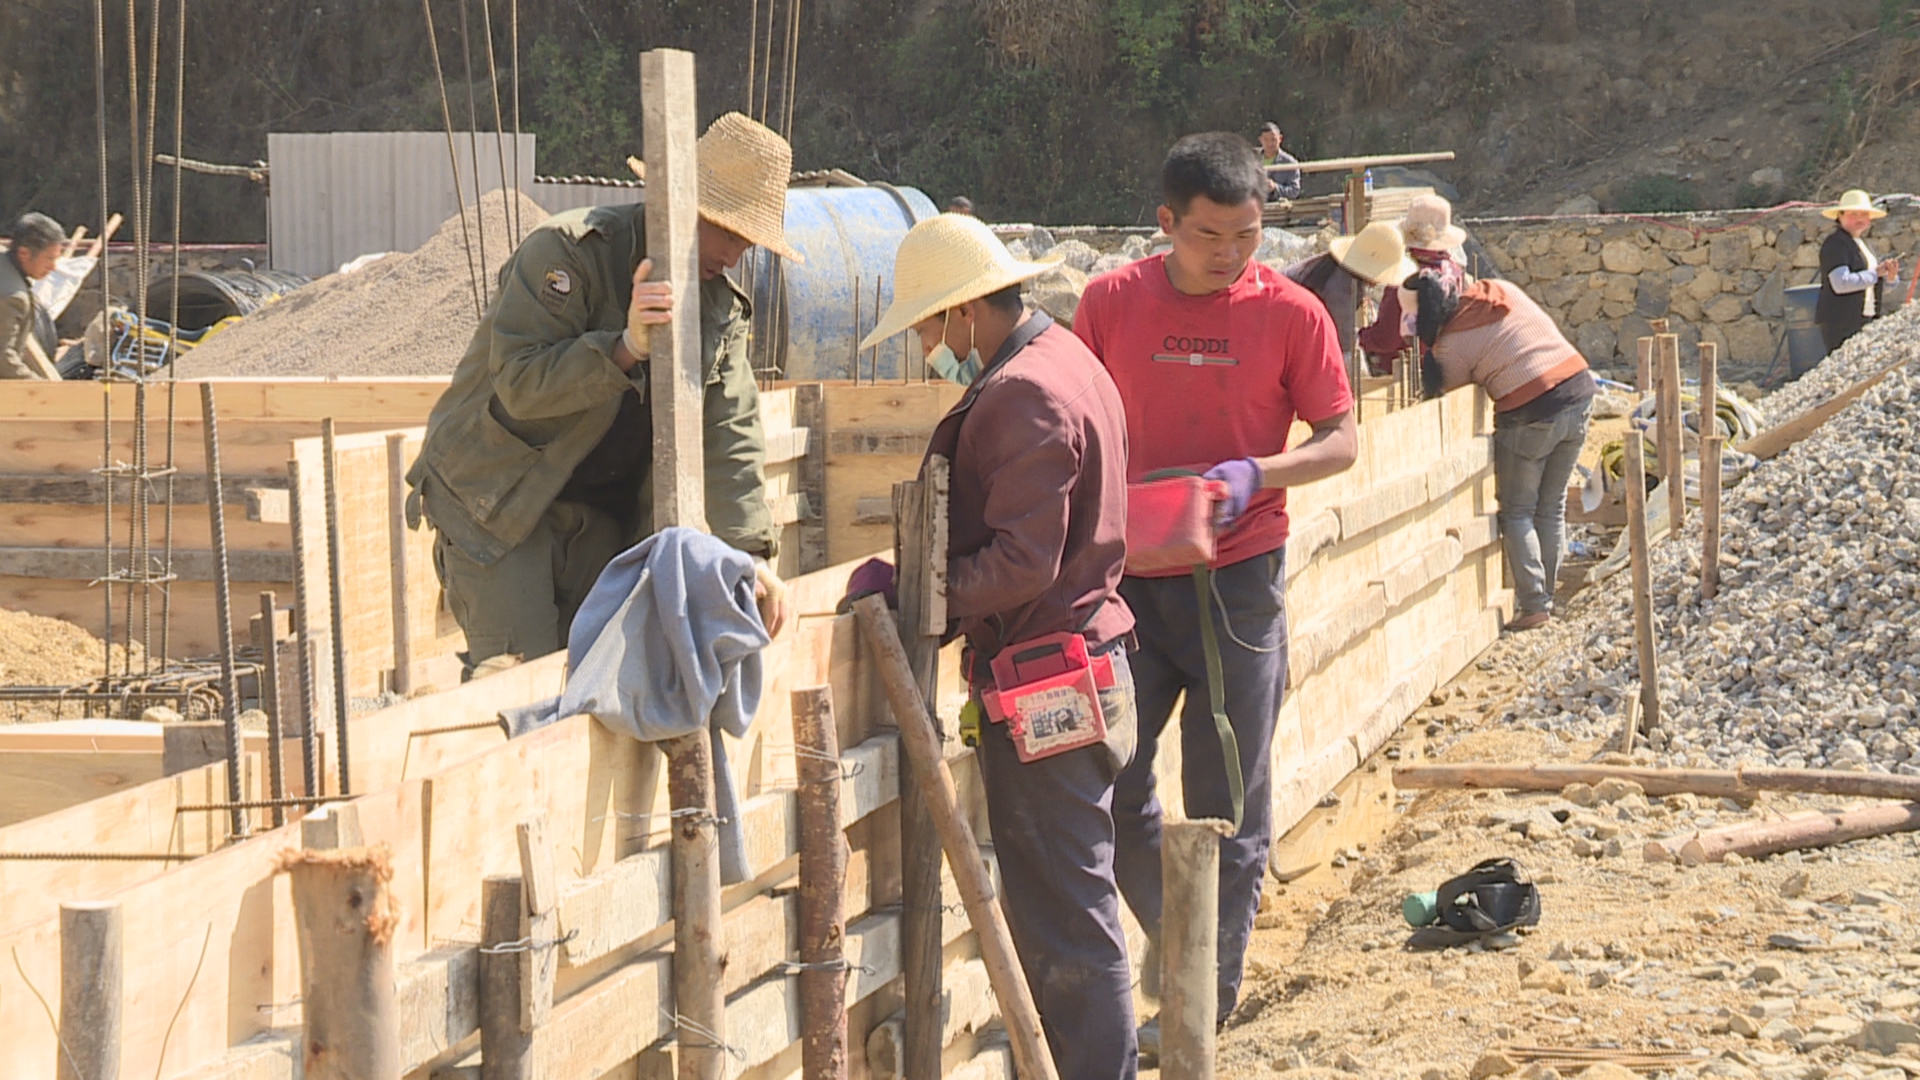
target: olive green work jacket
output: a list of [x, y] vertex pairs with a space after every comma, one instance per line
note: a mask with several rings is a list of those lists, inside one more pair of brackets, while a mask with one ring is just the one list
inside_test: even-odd
[[[497, 291], [448, 387], [430, 414], [423, 448], [409, 475], [409, 524], [423, 517], [470, 558], [488, 565], [524, 541], [583, 460], [610, 430], [623, 394], [631, 387], [647, 400], [649, 362], [622, 373], [611, 357], [625, 327], [634, 271], [645, 252], [644, 205], [583, 208], [555, 215], [531, 232], [501, 270]], [[703, 407], [705, 501], [710, 532], [739, 550], [772, 556], [778, 538], [764, 494], [765, 439], [747, 350], [751, 308], [745, 296], [724, 275], [701, 283], [701, 350], [706, 375]], [[650, 468], [634, 493], [634, 543], [653, 532]]]

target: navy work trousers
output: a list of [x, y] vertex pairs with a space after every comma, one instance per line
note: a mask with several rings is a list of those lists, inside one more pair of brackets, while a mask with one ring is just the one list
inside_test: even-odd
[[[1001, 902], [1061, 1080], [1131, 1080], [1137, 1075], [1137, 1050], [1128, 955], [1114, 873], [1114, 825], [1111, 812], [1115, 777], [1123, 764], [1106, 745], [1090, 746], [1022, 763], [1004, 723], [984, 723], [978, 753], [993, 841], [1003, 883]], [[1100, 692], [1101, 708], [1110, 729], [1135, 724], [1134, 690], [1124, 651], [1113, 651], [1115, 686]]]
[[[1119, 591], [1135, 614], [1139, 650], [1131, 656], [1138, 703], [1139, 739], [1137, 754], [1116, 783], [1113, 805], [1118, 883], [1131, 910], [1152, 935], [1159, 932], [1162, 907], [1162, 808], [1155, 789], [1154, 759], [1159, 741], [1179, 696], [1185, 694], [1180, 727], [1185, 816], [1231, 820], [1232, 812], [1221, 745], [1212, 715], [1197, 593], [1190, 575], [1167, 578], [1125, 577]], [[1280, 549], [1214, 570], [1213, 622], [1222, 660], [1226, 713], [1237, 738], [1245, 787], [1244, 817], [1237, 835], [1221, 840], [1218, 949], [1219, 1017], [1224, 1021], [1235, 1007], [1272, 838], [1271, 744], [1288, 672], [1284, 551]]]

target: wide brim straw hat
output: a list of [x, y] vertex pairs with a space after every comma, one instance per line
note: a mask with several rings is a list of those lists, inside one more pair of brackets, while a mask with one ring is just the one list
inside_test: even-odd
[[1868, 193], [1860, 189], [1850, 189], [1843, 193], [1838, 203], [1821, 211], [1822, 215], [1830, 220], [1837, 220], [1842, 213], [1853, 211], [1867, 212], [1873, 220], [1887, 216], [1887, 211], [1874, 206]]
[[1399, 229], [1389, 222], [1375, 222], [1366, 225], [1358, 235], [1337, 237], [1330, 242], [1329, 249], [1334, 260], [1350, 272], [1377, 285], [1398, 286], [1420, 269], [1409, 257]]
[[[698, 184], [698, 214], [712, 223], [798, 264], [805, 258], [786, 242], [784, 227], [787, 184], [792, 172], [792, 150], [788, 142], [775, 132], [741, 113], [731, 112], [717, 118], [697, 142]], [[644, 164], [629, 157], [629, 167], [644, 181]]]
[[1460, 247], [1467, 238], [1467, 232], [1451, 223], [1451, 205], [1444, 197], [1429, 194], [1415, 197], [1409, 204], [1399, 227], [1407, 247], [1425, 250], [1448, 250]]
[[864, 349], [896, 335], [935, 314], [984, 297], [1061, 265], [1064, 255], [1036, 261], [1018, 260], [982, 221], [972, 216], [943, 213], [914, 225], [900, 242], [894, 266], [892, 302], [859, 347]]

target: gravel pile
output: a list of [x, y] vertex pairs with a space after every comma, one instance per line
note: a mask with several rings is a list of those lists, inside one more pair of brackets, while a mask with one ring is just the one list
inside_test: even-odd
[[[473, 240], [478, 261], [479, 229], [485, 229], [487, 265], [482, 275], [490, 295], [499, 270], [512, 250], [512, 232], [504, 193], [496, 190], [465, 211], [465, 237], [460, 214], [448, 219], [434, 236], [413, 253], [390, 255], [349, 273], [329, 275], [299, 289], [182, 356], [178, 365], [180, 378], [215, 376], [399, 376], [450, 375], [478, 325], [466, 242]], [[520, 228], [529, 230], [548, 215], [524, 195], [518, 197]]]
[[[1910, 629], [1920, 622], [1920, 436], [1913, 419], [1920, 374], [1902, 367], [1809, 438], [1759, 468], [1723, 497], [1723, 584], [1716, 602], [1702, 603], [1697, 589], [1701, 544], [1697, 511], [1680, 540], [1656, 544], [1652, 566], [1665, 733], [1655, 744], [1672, 763], [1862, 769], [1920, 775], [1920, 653]], [[1517, 718], [1572, 742], [1598, 737], [1618, 729], [1626, 699], [1638, 686], [1630, 600], [1625, 572], [1577, 602], [1548, 629], [1492, 661], [1504, 670], [1535, 672], [1513, 710]], [[1785, 405], [1817, 401], [1859, 377], [1920, 353], [1913, 331], [1917, 313], [1905, 312], [1872, 326], [1809, 377]], [[1777, 417], [1798, 411], [1769, 398]]]

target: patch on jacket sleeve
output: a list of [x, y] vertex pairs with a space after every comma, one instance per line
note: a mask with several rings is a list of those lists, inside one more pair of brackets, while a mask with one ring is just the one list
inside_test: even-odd
[[552, 311], [557, 313], [568, 303], [573, 287], [572, 277], [567, 270], [557, 267], [547, 270], [539, 296], [542, 304]]

